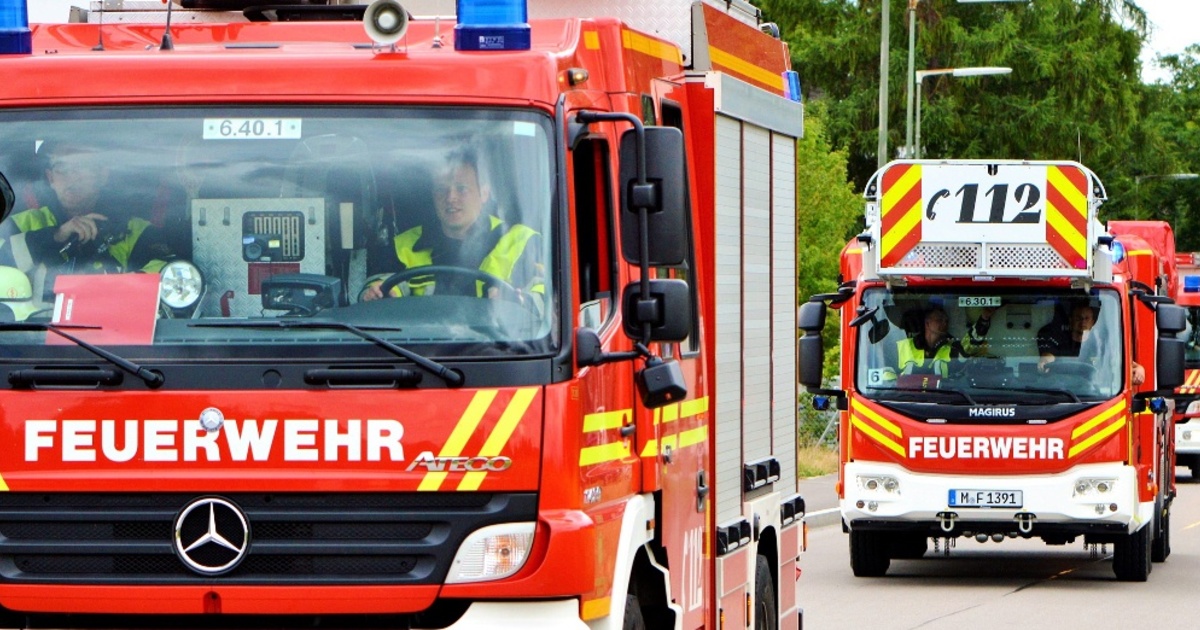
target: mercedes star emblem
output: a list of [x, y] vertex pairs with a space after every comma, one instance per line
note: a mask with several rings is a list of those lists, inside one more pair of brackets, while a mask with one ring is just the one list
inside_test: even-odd
[[195, 500], [184, 508], [175, 519], [174, 536], [174, 548], [178, 556], [189, 568], [197, 573], [208, 576], [220, 575], [232, 571], [244, 558], [250, 542], [249, 524], [243, 512], [232, 502], [216, 497], [206, 497]]

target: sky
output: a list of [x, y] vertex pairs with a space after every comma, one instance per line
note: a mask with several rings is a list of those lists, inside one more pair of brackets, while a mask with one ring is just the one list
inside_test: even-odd
[[1151, 83], [1169, 80], [1169, 74], [1154, 64], [1153, 59], [1157, 55], [1182, 53], [1187, 46], [1200, 43], [1200, 3], [1195, 0], [1134, 0], [1146, 13], [1151, 27], [1150, 40], [1142, 55], [1142, 78], [1144, 82]]
[[[1151, 24], [1151, 39], [1142, 56], [1142, 80], [1148, 83], [1167, 80], [1169, 75], [1153, 63], [1156, 54], [1180, 54], [1188, 45], [1200, 43], [1200, 0], [1134, 0], [1138, 5], [1145, 10]], [[90, 7], [90, 0], [27, 0], [30, 20], [34, 22], [49, 22], [66, 21], [71, 6]]]

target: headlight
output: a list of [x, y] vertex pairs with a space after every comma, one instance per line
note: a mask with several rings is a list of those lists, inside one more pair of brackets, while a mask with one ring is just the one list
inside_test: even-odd
[[1116, 481], [1115, 479], [1107, 478], [1081, 478], [1076, 480], [1074, 490], [1074, 496], [1087, 496], [1106, 495], [1112, 492]]
[[462, 583], [495, 580], [509, 576], [521, 569], [528, 557], [533, 544], [535, 522], [492, 525], [479, 529], [469, 535], [459, 548], [451, 567], [445, 583]]
[[857, 476], [859, 488], [871, 492], [881, 491], [890, 494], [899, 494], [899, 482], [895, 477], [884, 475], [873, 475], [869, 476]]
[[160, 291], [160, 300], [170, 308], [181, 309], [192, 307], [200, 299], [203, 289], [203, 278], [198, 268], [186, 261], [172, 261], [161, 270]]

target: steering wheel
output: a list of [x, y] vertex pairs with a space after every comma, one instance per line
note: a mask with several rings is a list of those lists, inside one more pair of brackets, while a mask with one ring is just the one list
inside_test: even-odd
[[485, 296], [492, 287], [498, 288], [499, 298], [518, 303], [522, 302], [519, 292], [509, 283], [501, 278], [476, 268], [469, 268], [444, 265], [429, 265], [407, 269], [393, 274], [384, 280], [379, 288], [382, 294], [386, 297], [390, 296], [390, 291], [400, 284], [419, 276], [463, 277], [483, 283], [483, 291]]
[[1090, 381], [1094, 379], [1096, 375], [1096, 368], [1091, 364], [1083, 360], [1059, 357], [1053, 361], [1046, 364], [1047, 374], [1055, 376], [1076, 376]]

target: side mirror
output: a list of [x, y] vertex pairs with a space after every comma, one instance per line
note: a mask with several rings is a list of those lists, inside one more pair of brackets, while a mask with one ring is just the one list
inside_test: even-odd
[[1163, 304], [1159, 303], [1156, 308], [1156, 315], [1157, 327], [1160, 335], [1175, 335], [1186, 330], [1186, 308], [1173, 304]]
[[[674, 266], [686, 263], [686, 181], [682, 132], [674, 127], [644, 127], [647, 186], [638, 186], [637, 157], [637, 135], [635, 130], [628, 130], [622, 135], [620, 147], [620, 162], [621, 248], [624, 259], [634, 266], [645, 263], [651, 266]], [[647, 208], [647, 232], [645, 236], [649, 246], [646, 261], [642, 261], [640, 252], [641, 242], [639, 211], [641, 207]]]
[[579, 367], [587, 367], [601, 364], [605, 362], [605, 357], [600, 337], [596, 331], [587, 327], [582, 327], [576, 330], [575, 340], [576, 362]]
[[798, 328], [803, 331], [811, 333], [819, 333], [824, 329], [827, 308], [823, 301], [810, 301], [801, 305], [798, 314]]
[[1162, 391], [1175, 389], [1184, 383], [1185, 379], [1184, 363], [1186, 342], [1178, 338], [1161, 336], [1157, 339], [1155, 384], [1157, 390]]
[[[650, 300], [645, 300], [641, 298], [640, 282], [631, 283], [624, 288], [622, 300], [623, 327], [626, 335], [633, 339], [651, 341], [679, 342], [687, 338], [691, 333], [691, 304], [689, 287], [685, 281], [677, 279], [653, 279], [649, 281], [650, 293]], [[650, 324], [650, 336], [648, 340], [643, 340], [644, 324]]]
[[799, 370], [798, 379], [800, 384], [810, 389], [821, 389], [824, 358], [824, 349], [822, 337], [819, 333], [807, 332], [799, 341]]

